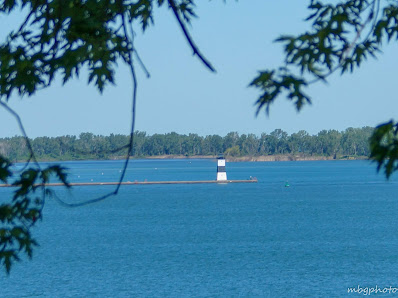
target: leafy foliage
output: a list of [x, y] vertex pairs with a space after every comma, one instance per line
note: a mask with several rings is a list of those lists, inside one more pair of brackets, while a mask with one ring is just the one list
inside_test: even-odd
[[[38, 244], [33, 238], [30, 232], [30, 228], [34, 226], [38, 219], [42, 217], [41, 211], [44, 205], [44, 201], [45, 195], [51, 194], [51, 190], [44, 185], [54, 176], [68, 186], [65, 169], [59, 166], [51, 166], [44, 169], [38, 169], [30, 168], [22, 171], [19, 178], [15, 180], [10, 184], [16, 188], [11, 203], [4, 203], [0, 205], [0, 220], [1, 224], [0, 231], [0, 264], [3, 264], [7, 272], [10, 272], [12, 262], [20, 260], [19, 253], [24, 252], [30, 259], [32, 256], [32, 248]], [[12, 178], [11, 163], [2, 157], [0, 157], [0, 180], [7, 184]]]
[[385, 174], [388, 179], [394, 171], [398, 170], [398, 123], [393, 123], [395, 122], [391, 121], [390, 122], [382, 124], [376, 127], [375, 131], [370, 140], [371, 152], [371, 157], [378, 165], [378, 170], [384, 168]]
[[[134, 36], [133, 23], [138, 22], [144, 31], [154, 22], [153, 15], [154, 7], [168, 6], [176, 17], [189, 43], [202, 61], [206, 62], [195, 47], [186, 30], [184, 22], [189, 23], [194, 15], [194, 1], [187, 0], [54, 0], [2, 0], [0, 4], [0, 15], [4, 17], [21, 8], [26, 17], [18, 29], [9, 33], [5, 41], [0, 43], [0, 104], [18, 119], [18, 115], [9, 108], [6, 104], [13, 95], [29, 96], [51, 85], [58, 76], [64, 84], [71, 79], [80, 75], [83, 69], [87, 69], [88, 84], [93, 84], [101, 93], [108, 84], [114, 84], [114, 76], [118, 61], [121, 60], [130, 66], [134, 77], [133, 53], [137, 55], [133, 43]], [[52, 176], [68, 186], [64, 169], [56, 166], [42, 169], [36, 161], [35, 166], [26, 168], [12, 183], [17, 188], [11, 202], [0, 206], [0, 218], [2, 225], [0, 232], [0, 260], [9, 273], [12, 262], [20, 259], [19, 254], [23, 252], [32, 257], [32, 247], [37, 244], [31, 236], [30, 229], [40, 217], [45, 198], [51, 192], [45, 185]], [[11, 164], [0, 154], [0, 179], [4, 184], [12, 178]], [[22, 127], [24, 137], [19, 140], [21, 147], [17, 151], [27, 149], [27, 161], [35, 160], [35, 153]], [[128, 150], [132, 150], [132, 136]]]
[[[153, 5], [162, 6], [166, 1], [160, 0], [121, 1], [117, 0], [64, 0], [60, 1], [30, 0], [21, 1], [3, 1], [0, 5], [0, 12], [8, 14], [13, 10], [21, 6], [29, 12], [19, 30], [8, 35], [6, 42], [0, 44], [0, 97], [8, 99], [16, 91], [20, 96], [31, 95], [40, 89], [50, 86], [57, 73], [61, 76], [64, 84], [74, 76], [78, 77], [83, 66], [88, 66], [88, 82], [93, 83], [101, 93], [107, 84], [113, 84], [115, 71], [117, 64], [117, 59], [121, 58], [126, 62], [130, 61], [129, 54], [134, 48], [125, 33], [123, 25], [126, 21], [130, 24], [134, 21], [139, 21], [143, 30], [153, 23]], [[171, 1], [182, 16], [188, 23], [195, 15], [193, 1], [183, 0], [176, 3]]]
[[[310, 14], [305, 21], [312, 23], [308, 31], [296, 36], [288, 35], [282, 35], [275, 41], [283, 44], [285, 56], [284, 66], [274, 70], [262, 70], [249, 85], [260, 90], [260, 95], [256, 103], [258, 113], [264, 108], [268, 114], [271, 105], [279, 96], [286, 95], [287, 99], [292, 100], [298, 111], [306, 104], [311, 103], [311, 97], [303, 91], [312, 84], [321, 81], [326, 82], [328, 77], [338, 70], [342, 74], [355, 71], [365, 61], [370, 57], [377, 57], [385, 43], [398, 39], [398, 1], [364, 0], [353, 0], [339, 1], [336, 5], [317, 0], [311, 0], [308, 7]], [[386, 124], [377, 128], [372, 139], [372, 157], [378, 164], [378, 169], [385, 168], [387, 178], [397, 168], [395, 163], [396, 157], [397, 144], [387, 137], [392, 131], [391, 124]], [[390, 142], [388, 148], [383, 145], [387, 138]]]

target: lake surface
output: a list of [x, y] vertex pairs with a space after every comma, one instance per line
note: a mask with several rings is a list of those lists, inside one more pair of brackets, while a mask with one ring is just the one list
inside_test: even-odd
[[[41, 246], [34, 250], [33, 260], [15, 264], [9, 277], [0, 271], [0, 297], [147, 297], [165, 296], [176, 297], [196, 296], [229, 297], [268, 297], [359, 296], [347, 293], [347, 287], [398, 287], [398, 174], [387, 182], [382, 174], [376, 174], [375, 166], [366, 161], [309, 161], [305, 162], [239, 163], [227, 163], [227, 179], [247, 179], [251, 176], [259, 178], [258, 184], [143, 185], [123, 186], [118, 196], [96, 204], [73, 209], [63, 207], [51, 200], [47, 201], [44, 211], [44, 219], [32, 231]], [[138, 160], [131, 163], [125, 181], [198, 180], [216, 179], [216, 162], [209, 160]], [[64, 162], [70, 170], [70, 182], [117, 181], [122, 161]], [[97, 197], [111, 190], [109, 186], [89, 186], [67, 191], [57, 187], [58, 196], [66, 201], [76, 202]], [[4, 197], [9, 190], [1, 189], [0, 197]], [[284, 187], [287, 180], [290, 188]]]

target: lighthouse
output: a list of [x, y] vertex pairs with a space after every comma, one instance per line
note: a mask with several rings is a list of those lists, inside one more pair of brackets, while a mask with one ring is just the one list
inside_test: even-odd
[[225, 158], [223, 156], [219, 156], [217, 160], [217, 181], [226, 181], [227, 179], [227, 177], [225, 167]]

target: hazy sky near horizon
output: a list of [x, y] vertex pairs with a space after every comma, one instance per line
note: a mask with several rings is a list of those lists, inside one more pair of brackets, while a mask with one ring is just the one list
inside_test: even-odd
[[[151, 75], [148, 80], [137, 64], [138, 82], [138, 95], [136, 129], [150, 134], [171, 132], [225, 135], [230, 132], [261, 134], [279, 128], [291, 133], [304, 129], [313, 135], [323, 129], [343, 130], [350, 127], [374, 126], [395, 117], [398, 110], [396, 74], [398, 69], [397, 54], [398, 46], [394, 43], [384, 48], [378, 60], [370, 59], [357, 72], [343, 76], [333, 75], [328, 86], [322, 83], [312, 86], [307, 90], [314, 102], [297, 113], [292, 103], [281, 96], [272, 106], [268, 118], [263, 111], [256, 117], [254, 104], [259, 94], [257, 90], [247, 86], [259, 70], [277, 67], [283, 63], [282, 45], [273, 42], [280, 34], [295, 34], [309, 28], [310, 24], [303, 21], [309, 15], [306, 6], [310, 1], [272, 0], [229, 1], [225, 4], [222, 0], [212, 1], [201, 1], [197, 9], [198, 18], [193, 21], [191, 35], [202, 52], [218, 70], [215, 74], [208, 71], [192, 53], [172, 13], [164, 7], [155, 11], [155, 24], [143, 34], [138, 26], [134, 29], [137, 33], [135, 45]], [[78, 135], [83, 132], [106, 135], [113, 134], [128, 134], [131, 120], [131, 77], [127, 68], [121, 64], [116, 74], [116, 86], [108, 86], [102, 96], [93, 85], [87, 85], [87, 78], [84, 74], [64, 86], [59, 82], [29, 98], [12, 97], [9, 104], [21, 115], [29, 137], [45, 136]], [[0, 138], [21, 135], [17, 123], [6, 111], [0, 109]], [[5, 33], [18, 26], [18, 15], [8, 19], [2, 15], [0, 19], [1, 32], [0, 37], [4, 41]]]

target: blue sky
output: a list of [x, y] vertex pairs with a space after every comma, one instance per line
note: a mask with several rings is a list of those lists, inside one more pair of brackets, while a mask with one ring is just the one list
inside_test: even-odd
[[[373, 126], [395, 117], [398, 106], [396, 98], [397, 45], [392, 44], [384, 48], [384, 53], [376, 60], [370, 60], [356, 73], [343, 76], [334, 75], [327, 86], [321, 83], [308, 89], [314, 103], [297, 113], [293, 105], [282, 97], [272, 106], [269, 117], [262, 113], [255, 117], [255, 101], [259, 93], [255, 89], [246, 87], [256, 74], [258, 70], [277, 67], [283, 62], [282, 45], [273, 42], [280, 34], [296, 34], [310, 27], [303, 21], [308, 14], [305, 1], [280, 0], [276, 1], [266, 0], [226, 1], [216, 0], [211, 1], [200, 1], [197, 11], [199, 18], [193, 21], [191, 34], [204, 55], [210, 60], [217, 70], [216, 74], [209, 72], [192, 53], [170, 11], [165, 8], [155, 11], [155, 25], [142, 34], [137, 25], [136, 47], [151, 74], [149, 80], [138, 67], [139, 81], [136, 129], [150, 134], [171, 132], [226, 135], [230, 131], [259, 134], [279, 128], [291, 133], [304, 129], [313, 135], [323, 129], [343, 130], [349, 127]], [[10, 104], [21, 116], [30, 137], [43, 136], [78, 135], [82, 132], [107, 135], [111, 133], [128, 134], [131, 117], [131, 79], [127, 68], [122, 65], [117, 71], [116, 86], [109, 86], [102, 95], [91, 85], [87, 87], [87, 78], [83, 76], [63, 86], [59, 82], [29, 98], [11, 97]], [[0, 109], [0, 137], [8, 137], [21, 134], [14, 119], [4, 111]], [[0, 16], [1, 39], [7, 31], [18, 26], [19, 15], [14, 15], [11, 19]]]

